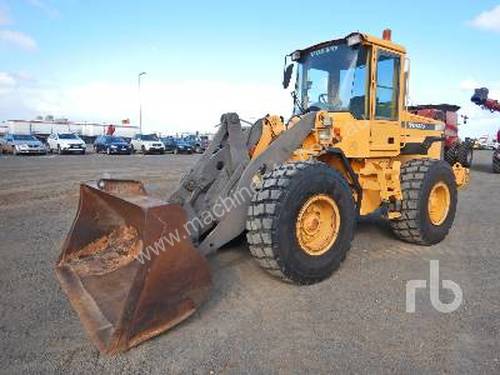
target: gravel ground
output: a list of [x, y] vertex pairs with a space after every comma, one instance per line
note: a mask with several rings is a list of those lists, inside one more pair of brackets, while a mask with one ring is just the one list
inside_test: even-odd
[[[103, 356], [91, 345], [54, 277], [53, 267], [76, 210], [79, 182], [104, 176], [137, 178], [144, 181], [152, 195], [163, 197], [173, 190], [182, 175], [196, 160], [196, 156], [167, 155], [161, 156], [108, 156], [104, 155], [25, 157], [0, 156], [0, 353], [1, 373], [151, 373], [316, 373], [500, 373], [500, 248], [498, 244], [500, 225], [500, 201], [497, 196], [500, 176], [491, 173], [491, 152], [478, 152], [475, 157], [470, 187], [460, 193], [455, 225], [446, 240], [434, 247], [420, 247], [403, 243], [395, 239], [384, 222], [376, 218], [365, 219], [359, 224], [352, 248], [340, 270], [327, 280], [316, 285], [299, 287], [277, 281], [259, 269], [249, 256], [246, 243], [242, 242], [229, 246], [210, 258], [215, 283], [212, 298], [189, 319], [170, 331], [124, 354], [115, 357]], [[430, 303], [428, 289], [417, 292], [416, 313], [405, 313], [405, 287], [408, 280], [429, 278], [429, 262], [432, 258], [439, 260], [441, 279], [451, 279], [461, 286], [464, 298], [462, 305], [454, 312], [446, 314], [436, 311]], [[454, 297], [444, 289], [440, 297], [449, 302]]]

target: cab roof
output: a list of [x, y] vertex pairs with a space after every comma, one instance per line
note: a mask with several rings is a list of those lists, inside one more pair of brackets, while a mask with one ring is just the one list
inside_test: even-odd
[[299, 50], [295, 51], [301, 53], [308, 52], [324, 47], [331, 45], [337, 45], [347, 43], [348, 39], [357, 37], [358, 36], [363, 44], [367, 44], [376, 45], [402, 54], [406, 54], [406, 49], [402, 46], [391, 41], [392, 40], [387, 40], [366, 34], [358, 32], [354, 32], [349, 34], [343, 38], [334, 39], [322, 42], [308, 47], [304, 49]]

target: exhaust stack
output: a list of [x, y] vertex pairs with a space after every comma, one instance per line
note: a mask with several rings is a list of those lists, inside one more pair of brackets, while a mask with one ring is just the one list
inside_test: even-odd
[[383, 30], [383, 40], [391, 41], [392, 35], [392, 30], [388, 28]]

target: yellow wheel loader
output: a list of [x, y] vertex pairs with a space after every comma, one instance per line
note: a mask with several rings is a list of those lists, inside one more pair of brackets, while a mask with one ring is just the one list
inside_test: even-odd
[[405, 241], [421, 245], [436, 244], [445, 238], [454, 220], [458, 189], [468, 183], [469, 171], [458, 163], [451, 166], [443, 160], [444, 123], [409, 113], [406, 108], [409, 67], [405, 49], [391, 41], [387, 30], [382, 38], [356, 33], [296, 51], [286, 57], [283, 85], [287, 88], [295, 69], [294, 115], [286, 124], [280, 116], [266, 116], [250, 126], [244, 126], [236, 113], [222, 115], [220, 126], [211, 144], [192, 169], [183, 178], [177, 190], [164, 202], [148, 196], [142, 184], [138, 181], [105, 179], [82, 185], [78, 212], [56, 266], [56, 276], [92, 340], [103, 353], [124, 351], [170, 328], [187, 318], [210, 295], [211, 279], [206, 257], [245, 231], [251, 253], [260, 266], [277, 278], [296, 284], [310, 284], [323, 280], [338, 268], [350, 248], [357, 216], [378, 212], [388, 219], [396, 236]]

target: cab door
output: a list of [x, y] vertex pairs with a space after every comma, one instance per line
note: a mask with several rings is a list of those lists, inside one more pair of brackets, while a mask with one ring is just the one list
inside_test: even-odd
[[401, 74], [401, 55], [381, 48], [375, 48], [372, 58], [372, 88], [371, 129], [370, 151], [392, 151], [399, 152], [400, 148], [401, 126], [400, 128], [401, 92], [400, 88]]

